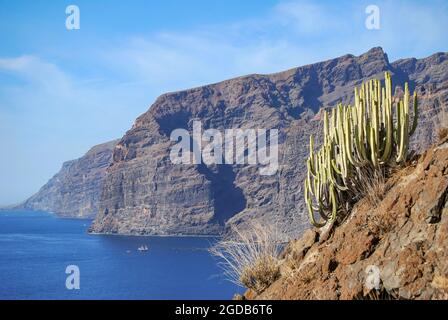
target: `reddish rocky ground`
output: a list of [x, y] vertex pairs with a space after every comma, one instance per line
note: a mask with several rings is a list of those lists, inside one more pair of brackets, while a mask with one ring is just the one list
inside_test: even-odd
[[381, 285], [385, 292], [394, 293], [395, 298], [412, 299], [448, 299], [448, 139], [427, 151], [406, 168], [395, 173], [387, 183], [390, 188], [382, 201], [374, 207], [364, 199], [357, 204], [348, 218], [338, 226], [329, 231], [308, 230], [300, 240], [292, 241], [283, 253], [282, 276], [259, 296], [250, 291], [246, 292], [246, 298], [261, 299], [354, 299], [367, 296], [369, 290], [365, 287], [368, 266], [376, 266], [380, 273]]

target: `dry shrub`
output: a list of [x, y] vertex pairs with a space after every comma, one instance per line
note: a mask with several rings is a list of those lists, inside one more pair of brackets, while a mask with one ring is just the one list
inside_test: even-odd
[[274, 258], [269, 256], [265, 256], [255, 262], [253, 266], [248, 266], [242, 270], [240, 277], [240, 281], [248, 288], [252, 288], [255, 292], [260, 293], [280, 277], [280, 272], [278, 260]]
[[373, 232], [378, 234], [381, 237], [387, 234], [393, 229], [394, 225], [393, 217], [389, 214], [382, 214], [374, 213], [374, 214], [370, 216], [371, 226], [373, 230]]
[[376, 207], [384, 198], [388, 190], [387, 181], [387, 177], [386, 168], [379, 168], [375, 169], [370, 169], [359, 170], [358, 176], [357, 185], [355, 189], [357, 191], [357, 195], [353, 195], [356, 197], [363, 198], [373, 207]]
[[223, 239], [210, 248], [210, 252], [221, 260], [219, 264], [222, 268], [226, 277], [235, 284], [254, 290], [258, 295], [262, 292], [271, 284], [280, 277], [280, 265], [279, 256], [282, 248], [281, 235], [276, 227], [265, 223], [256, 222], [252, 222], [244, 228], [239, 226], [232, 226], [231, 237]]

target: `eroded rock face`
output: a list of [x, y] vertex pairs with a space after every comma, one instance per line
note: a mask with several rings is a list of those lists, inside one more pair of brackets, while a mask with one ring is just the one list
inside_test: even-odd
[[93, 218], [97, 213], [103, 178], [104, 178], [106, 170], [112, 159], [112, 151], [119, 140], [115, 140], [104, 144], [98, 145], [92, 148], [81, 158], [64, 163], [61, 170], [41, 188], [38, 192], [15, 209], [20, 209], [51, 212], [55, 213], [59, 216], [67, 218]]
[[[382, 78], [384, 71], [392, 72], [396, 93], [400, 94], [404, 81], [409, 81], [411, 88], [418, 88], [421, 98], [422, 120], [414, 139], [414, 146], [423, 151], [434, 139], [432, 119], [438, 106], [447, 101], [448, 73], [447, 53], [439, 54], [420, 60], [413, 59], [401, 60], [391, 64], [381, 48], [375, 48], [358, 57], [347, 55], [339, 58], [270, 75], [251, 75], [185, 91], [162, 95], [145, 114], [139, 117], [114, 150], [113, 160], [105, 180], [100, 205], [100, 212], [91, 228], [91, 232], [135, 234], [206, 234], [222, 232], [231, 223], [243, 224], [250, 219], [258, 218], [270, 223], [278, 223], [287, 233], [295, 236], [308, 227], [302, 189], [308, 145], [309, 135], [314, 133], [319, 141], [319, 111], [321, 107], [333, 107], [339, 102], [347, 103], [353, 100], [353, 87], [372, 77]], [[279, 146], [280, 168], [275, 176], [260, 176], [256, 166], [227, 165], [214, 166], [174, 165], [169, 160], [169, 151], [173, 143], [169, 141], [170, 132], [179, 127], [191, 131], [194, 119], [202, 121], [203, 129], [259, 128], [279, 129]]]
[[[355, 207], [349, 218], [334, 230], [328, 240], [320, 241], [315, 231], [309, 230], [303, 238], [291, 242], [284, 253], [284, 261], [283, 276], [256, 299], [354, 299], [364, 296], [369, 290], [366, 280], [369, 275], [366, 271], [378, 267], [380, 284], [387, 292], [396, 293], [395, 298], [410, 299], [448, 299], [448, 139], [446, 141], [424, 153], [416, 163], [396, 173], [388, 182], [390, 189], [383, 200], [377, 206], [373, 206], [365, 200], [360, 201]], [[253, 296], [253, 292], [246, 296]]]

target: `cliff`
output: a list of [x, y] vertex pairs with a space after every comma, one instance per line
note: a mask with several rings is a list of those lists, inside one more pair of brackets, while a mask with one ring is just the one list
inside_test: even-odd
[[[448, 138], [445, 142], [433, 147], [414, 160], [411, 165], [395, 173], [387, 182], [388, 191], [383, 200], [373, 207], [365, 198], [357, 203], [348, 218], [335, 228], [318, 232], [312, 229], [307, 231], [302, 238], [289, 243], [283, 254], [281, 277], [258, 296], [249, 290], [245, 296], [252, 299], [369, 299], [373, 298], [398, 299], [448, 299]], [[378, 286], [380, 294], [372, 295], [370, 283]]]
[[38, 192], [14, 209], [18, 209], [52, 212], [62, 217], [69, 218], [93, 218], [97, 213], [102, 184], [106, 170], [112, 159], [112, 152], [118, 141], [116, 140], [102, 144], [93, 147], [81, 158], [64, 163], [60, 171], [45, 184]]
[[[421, 105], [421, 121], [413, 141], [414, 149], [423, 150], [434, 141], [433, 118], [447, 101], [448, 83], [448, 53], [439, 53], [424, 59], [406, 59], [391, 63], [381, 48], [374, 48], [360, 56], [346, 55], [338, 58], [269, 75], [251, 75], [179, 92], [165, 94], [158, 98], [148, 111], [139, 117], [114, 149], [113, 158], [104, 180], [98, 214], [89, 231], [96, 233], [144, 234], [213, 234], [223, 232], [231, 223], [242, 224], [254, 218], [262, 218], [268, 223], [281, 224], [289, 235], [295, 235], [308, 228], [308, 224], [302, 189], [305, 167], [304, 160], [308, 152], [308, 136], [318, 132], [320, 107], [334, 107], [339, 102], [350, 102], [353, 98], [353, 87], [372, 77], [382, 78], [385, 70], [391, 72], [396, 93], [399, 94], [405, 81], [409, 82], [411, 89], [418, 88]], [[169, 139], [171, 131], [179, 127], [192, 131], [193, 121], [200, 119], [204, 129], [254, 128], [279, 129], [279, 171], [273, 176], [260, 176], [257, 165], [173, 165], [169, 157], [170, 147], [174, 144]]]

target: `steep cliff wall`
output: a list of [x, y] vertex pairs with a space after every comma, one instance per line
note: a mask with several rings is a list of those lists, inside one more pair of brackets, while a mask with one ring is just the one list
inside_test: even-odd
[[[302, 195], [302, 184], [304, 173], [304, 160], [307, 155], [309, 135], [318, 132], [320, 107], [334, 107], [339, 101], [350, 102], [353, 98], [353, 87], [372, 77], [383, 77], [384, 71], [391, 71], [398, 95], [405, 80], [409, 82], [412, 89], [416, 87], [421, 97], [422, 120], [414, 139], [414, 146], [421, 150], [430, 144], [434, 139], [432, 119], [441, 105], [447, 102], [448, 74], [447, 53], [440, 53], [424, 59], [404, 59], [391, 64], [381, 48], [374, 48], [359, 57], [347, 55], [335, 59], [269, 75], [251, 75], [184, 91], [164, 94], [135, 123], [117, 145], [105, 179], [97, 218], [91, 228], [91, 232], [104, 233], [149, 234], [201, 234], [220, 233], [230, 223], [243, 223], [249, 219], [262, 218], [271, 223], [281, 223], [290, 234], [296, 234], [308, 226]], [[254, 128], [279, 129], [279, 140], [280, 168], [275, 176], [261, 176], [256, 165], [173, 165], [169, 158], [169, 151], [173, 143], [169, 141], [170, 132], [178, 127], [192, 130], [193, 120], [202, 120], [204, 129]]]
[[60, 171], [43, 186], [38, 192], [15, 209], [20, 209], [53, 212], [62, 217], [71, 218], [93, 218], [98, 211], [98, 207], [102, 184], [106, 169], [109, 165], [112, 159], [112, 151], [119, 140], [116, 140], [93, 147], [81, 158], [64, 163]]

